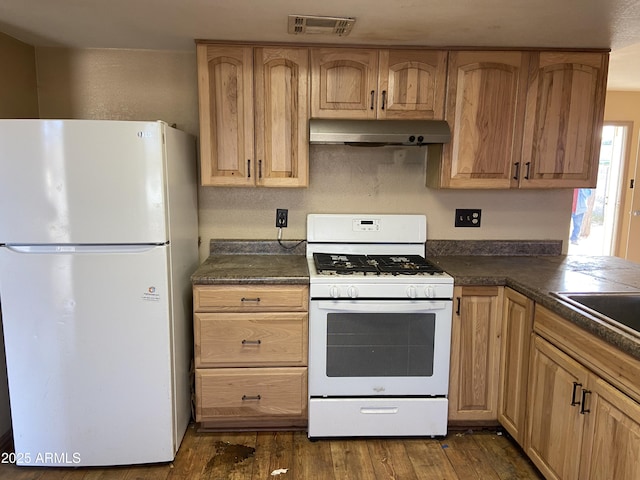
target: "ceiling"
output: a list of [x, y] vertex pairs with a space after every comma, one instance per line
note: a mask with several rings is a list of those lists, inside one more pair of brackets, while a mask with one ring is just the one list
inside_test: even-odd
[[[631, 0], [321, 0], [153, 0], [1, 0], [0, 5], [0, 31], [29, 44], [37, 46], [62, 46], [80, 48], [113, 48], [171, 50], [194, 50], [194, 39], [246, 41], [395, 45], [418, 45], [440, 47], [529, 47], [608, 48], [612, 49], [608, 89], [613, 90], [640, 90], [640, 1]], [[342, 37], [323, 35], [294, 35], [286, 33], [288, 14], [355, 17], [356, 22], [350, 35]]]

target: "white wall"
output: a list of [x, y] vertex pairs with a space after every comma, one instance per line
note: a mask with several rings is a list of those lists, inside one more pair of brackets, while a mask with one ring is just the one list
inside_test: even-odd
[[[289, 208], [289, 227], [284, 230], [284, 238], [295, 239], [306, 238], [305, 219], [307, 213], [423, 213], [427, 215], [429, 239], [565, 239], [568, 235], [568, 225], [572, 199], [572, 190], [530, 191], [509, 190], [491, 191], [456, 191], [425, 188], [425, 150], [415, 148], [360, 148], [341, 146], [312, 146], [310, 152], [310, 185], [308, 189], [287, 190], [283, 189], [200, 188], [200, 226], [202, 238], [243, 238], [262, 239], [275, 237], [275, 208]], [[481, 228], [454, 228], [455, 208], [482, 208]]]

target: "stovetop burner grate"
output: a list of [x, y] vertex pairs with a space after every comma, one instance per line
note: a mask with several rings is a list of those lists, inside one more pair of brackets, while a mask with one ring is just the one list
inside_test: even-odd
[[378, 275], [383, 274], [401, 275], [432, 274], [443, 273], [443, 270], [419, 255], [374, 255], [346, 254], [314, 253], [313, 257], [317, 273], [345, 275], [357, 273]]

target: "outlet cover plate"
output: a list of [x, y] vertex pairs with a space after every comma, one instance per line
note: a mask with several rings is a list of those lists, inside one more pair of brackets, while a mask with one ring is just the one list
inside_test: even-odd
[[455, 227], [480, 227], [481, 223], [481, 209], [455, 209]]

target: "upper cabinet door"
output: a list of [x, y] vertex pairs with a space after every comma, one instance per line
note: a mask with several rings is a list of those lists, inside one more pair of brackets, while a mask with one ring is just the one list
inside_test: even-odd
[[372, 119], [376, 118], [376, 100], [378, 65], [378, 50], [372, 49], [330, 48], [311, 48], [311, 57], [312, 84], [311, 91], [311, 118], [333, 118]]
[[542, 52], [533, 56], [527, 96], [527, 111], [525, 121], [522, 161], [525, 175], [520, 183], [521, 187], [592, 187], [596, 185], [601, 133], [603, 121], [608, 57], [606, 53], [559, 52]]
[[201, 177], [203, 185], [254, 185], [253, 148], [254, 144], [253, 123], [254, 119], [253, 106], [253, 56], [251, 47], [198, 44], [197, 48], [200, 130]]
[[256, 181], [258, 185], [280, 187], [303, 187], [308, 185], [308, 142], [309, 54], [308, 48], [292, 48], [260, 47], [255, 49], [255, 141], [257, 169]]
[[459, 51], [449, 53], [447, 100], [445, 117], [452, 129], [451, 143], [444, 144], [440, 186], [452, 188], [511, 188], [514, 176], [513, 169], [520, 155], [525, 94], [524, 84], [527, 74], [528, 54], [515, 51]]
[[447, 55], [447, 51], [423, 50], [381, 50], [379, 54], [379, 76], [377, 96], [377, 118], [396, 119], [444, 119], [444, 111]]

